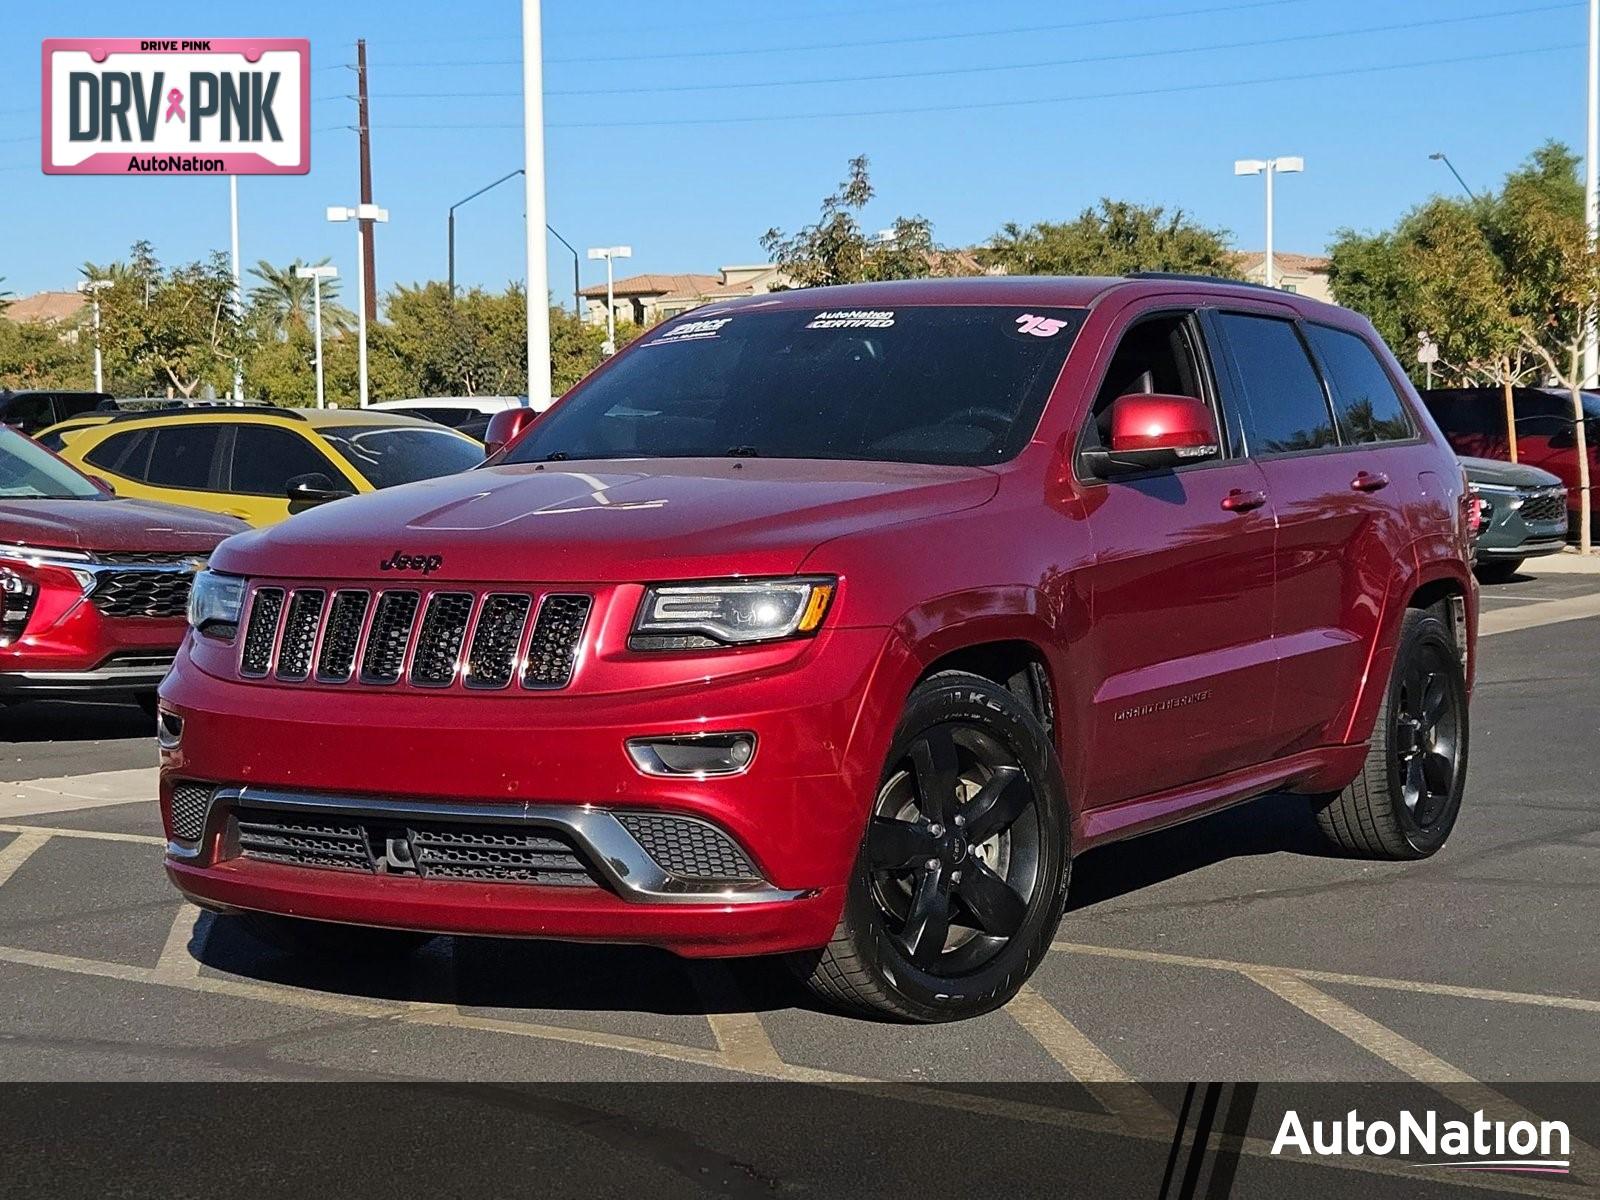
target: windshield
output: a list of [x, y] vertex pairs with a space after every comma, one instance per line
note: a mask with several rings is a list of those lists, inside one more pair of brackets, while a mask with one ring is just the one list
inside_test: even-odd
[[366, 480], [379, 489], [460, 472], [481, 463], [484, 455], [482, 446], [468, 438], [441, 428], [378, 426], [341, 426], [321, 429], [321, 434]]
[[0, 431], [0, 499], [102, 499], [106, 495], [87, 478], [37, 445], [32, 440], [13, 430], [4, 429]]
[[934, 306], [891, 309], [814, 308], [685, 318], [649, 336], [552, 410], [509, 452], [508, 462], [572, 459], [746, 455], [780, 458], [850, 459], [937, 464], [985, 465], [1007, 460], [1027, 443], [1084, 315], [1081, 310], [983, 306]]

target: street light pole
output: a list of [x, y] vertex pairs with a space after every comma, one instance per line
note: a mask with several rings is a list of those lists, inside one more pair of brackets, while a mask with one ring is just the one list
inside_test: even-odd
[[525, 174], [524, 168], [518, 168], [500, 177], [470, 194], [449, 207], [447, 223], [448, 227], [448, 281], [450, 298], [453, 302], [456, 293], [455, 284], [455, 210], [488, 191], [517, 176]]
[[[235, 321], [242, 315], [241, 274], [240, 269], [239, 250], [238, 188], [236, 175], [229, 175], [232, 276], [232, 297]], [[234, 366], [233, 397], [236, 403], [243, 402], [242, 369], [240, 361], [236, 357]]]
[[1455, 178], [1463, 190], [1473, 201], [1477, 201], [1477, 196], [1467, 184], [1446, 155], [1442, 152], [1434, 152], [1429, 155], [1430, 160], [1443, 162]]
[[530, 406], [539, 411], [553, 404], [551, 371], [548, 263], [546, 237], [545, 157], [543, 104], [541, 0], [522, 0], [525, 202], [527, 342], [528, 395]]
[[614, 297], [614, 278], [613, 263], [615, 258], [630, 258], [632, 253], [630, 246], [612, 246], [587, 249], [587, 257], [592, 260], [604, 259], [606, 263], [607, 281], [607, 302], [606, 306], [607, 328], [607, 339], [602, 351], [607, 357], [616, 354]]
[[112, 285], [112, 281], [107, 279], [80, 281], [77, 286], [78, 291], [87, 295], [91, 306], [92, 316], [94, 367], [94, 391], [103, 392], [103, 370], [100, 332], [101, 326], [101, 313], [98, 293]]
[[573, 256], [573, 279], [575, 308], [574, 313], [578, 319], [582, 319], [581, 285], [580, 278], [580, 260], [577, 250], [561, 235], [547, 224], [547, 232], [563, 245]]
[[357, 306], [358, 328], [358, 379], [359, 407], [366, 408], [369, 400], [368, 355], [365, 276], [365, 241], [361, 222], [366, 221], [385, 223], [389, 218], [388, 211], [374, 204], [362, 203], [355, 207], [328, 206], [326, 214], [328, 220], [334, 222], [355, 221], [357, 234]]
[[1256, 159], [1236, 160], [1234, 167], [1235, 176], [1263, 174], [1265, 178], [1266, 202], [1265, 263], [1265, 282], [1268, 287], [1276, 287], [1274, 249], [1274, 176], [1279, 173], [1297, 173], [1304, 170], [1304, 159], [1298, 156], [1285, 156], [1260, 160]]
[[331, 265], [317, 265], [306, 267], [298, 267], [295, 272], [299, 278], [308, 278], [313, 281], [316, 398], [316, 408], [325, 409], [321, 291], [322, 279], [337, 277], [337, 268]]

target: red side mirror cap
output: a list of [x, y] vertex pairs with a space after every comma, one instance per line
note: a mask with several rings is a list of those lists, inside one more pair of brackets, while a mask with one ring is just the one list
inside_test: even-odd
[[518, 438], [541, 414], [528, 406], [500, 410], [492, 416], [487, 426], [484, 437], [486, 456], [492, 457]]
[[1120, 473], [1165, 469], [1219, 456], [1220, 439], [1210, 407], [1198, 398], [1177, 395], [1133, 393], [1117, 397], [1111, 404], [1110, 446], [1089, 451], [1086, 458], [1092, 472], [1102, 477]]

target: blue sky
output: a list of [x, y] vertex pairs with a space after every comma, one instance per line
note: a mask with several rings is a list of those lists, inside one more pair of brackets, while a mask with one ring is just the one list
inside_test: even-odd
[[[576, 246], [631, 243], [634, 270], [710, 272], [724, 264], [760, 261], [759, 234], [811, 221], [853, 154], [869, 154], [878, 194], [866, 222], [879, 229], [901, 213], [926, 215], [944, 244], [978, 243], [1006, 222], [1069, 218], [1102, 195], [1181, 207], [1251, 248], [1262, 245], [1262, 181], [1232, 176], [1234, 158], [1303, 154], [1308, 171], [1279, 183], [1278, 248], [1319, 252], [1338, 227], [1376, 228], [1455, 181], [1427, 154], [1444, 149], [1472, 186], [1491, 184], [1545, 137], [1583, 141], [1583, 0], [1143, 0], [1008, 5], [978, 0], [607, 0], [545, 0], [548, 219]], [[393, 214], [377, 241], [379, 287], [444, 276], [446, 207], [521, 162], [518, 0], [281, 0], [274, 4], [193, 0], [50, 0], [4, 4], [0, 25], [0, 276], [15, 294], [73, 286], [80, 262], [110, 260], [143, 236], [171, 263], [228, 245], [225, 180], [44, 177], [38, 169], [39, 41], [46, 36], [309, 36], [312, 44], [312, 172], [307, 176], [240, 180], [244, 261], [331, 257], [347, 277], [353, 269], [353, 234], [322, 219], [327, 204], [355, 203], [357, 184], [353, 60], [356, 37], [369, 41], [376, 200]], [[494, 286], [522, 276], [521, 186], [515, 181], [476, 200], [458, 215], [457, 279]], [[571, 257], [552, 243], [551, 283], [558, 302], [570, 296]], [[584, 283], [603, 280], [603, 264], [582, 262]]]

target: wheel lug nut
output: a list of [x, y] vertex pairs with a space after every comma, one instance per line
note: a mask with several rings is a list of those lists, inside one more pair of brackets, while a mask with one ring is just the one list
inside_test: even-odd
[[943, 825], [938, 823], [934, 823], [929, 826], [928, 831], [930, 835], [937, 838], [943, 835], [945, 831]]
[[930, 858], [925, 862], [926, 869], [932, 871], [938, 869], [940, 862], [938, 858]]
[[958, 814], [954, 817], [954, 822], [957, 827], [963, 827], [966, 823], [964, 815]]

